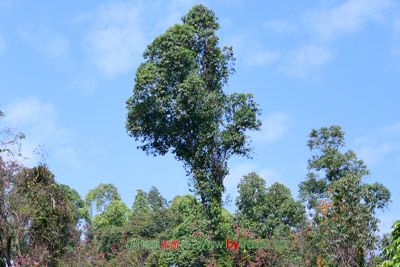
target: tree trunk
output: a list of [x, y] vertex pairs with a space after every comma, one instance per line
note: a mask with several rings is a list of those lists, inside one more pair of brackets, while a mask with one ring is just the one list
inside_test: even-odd
[[12, 266], [11, 261], [11, 249], [12, 239], [13, 238], [9, 237], [7, 239], [7, 243], [6, 254], [5, 252], [6, 256], [6, 261], [8, 266], [10, 267]]

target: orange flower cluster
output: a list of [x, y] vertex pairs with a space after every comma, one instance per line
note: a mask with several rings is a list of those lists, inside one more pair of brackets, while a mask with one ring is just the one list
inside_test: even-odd
[[323, 267], [322, 259], [320, 255], [318, 257], [318, 267]]
[[320, 206], [319, 207], [322, 211], [322, 215], [325, 216], [326, 216], [329, 208], [333, 206], [333, 205], [331, 201], [325, 201], [323, 198], [320, 202]]
[[296, 247], [296, 246], [298, 242], [299, 237], [298, 234], [291, 232], [290, 235], [292, 239], [292, 246], [293, 248]]

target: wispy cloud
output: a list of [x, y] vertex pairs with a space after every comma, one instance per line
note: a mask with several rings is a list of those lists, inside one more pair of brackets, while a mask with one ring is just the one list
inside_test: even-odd
[[298, 31], [298, 29], [294, 24], [287, 20], [279, 19], [275, 19], [273, 20], [269, 20], [264, 22], [263, 25], [268, 32], [271, 32], [279, 34], [292, 34]]
[[360, 137], [355, 140], [355, 146], [360, 158], [364, 160], [368, 165], [374, 165], [378, 164], [383, 161], [386, 157], [391, 156], [400, 160], [400, 123], [394, 123], [394, 124], [384, 127], [365, 136]]
[[328, 47], [317, 45], [309, 45], [300, 47], [288, 52], [280, 68], [280, 70], [289, 75], [295, 77], [299, 78], [303, 78], [318, 71], [320, 67], [329, 62], [333, 59], [333, 55], [332, 50]]
[[112, 2], [114, 3], [101, 5], [94, 13], [89, 15], [90, 24], [89, 28], [85, 33], [85, 42], [90, 61], [102, 72], [107, 75], [111, 76], [123, 73], [133, 69], [134, 64], [140, 57], [145, 45], [145, 34], [141, 22], [141, 11], [139, 6], [130, 2]]
[[55, 157], [60, 160], [64, 160], [71, 165], [77, 166], [77, 157], [74, 149], [70, 144], [72, 135], [68, 130], [61, 126], [56, 108], [52, 103], [42, 101], [35, 97], [28, 97], [8, 104], [5, 108], [5, 123], [10, 126], [17, 129], [25, 134], [27, 139], [23, 140], [22, 149], [22, 153], [28, 157], [27, 165], [34, 165], [40, 159], [38, 153], [49, 153], [50, 157]]
[[259, 48], [249, 49], [247, 56], [244, 61], [249, 65], [253, 66], [264, 65], [269, 65], [275, 62], [280, 58], [280, 54], [277, 52], [271, 51], [267, 49], [263, 48]]
[[280, 19], [270, 20], [263, 23], [264, 28], [271, 32], [282, 34], [291, 37], [297, 32], [302, 34], [307, 39], [303, 39], [301, 45], [293, 48], [283, 49], [279, 52], [281, 56], [279, 60], [277, 69], [291, 77], [300, 78], [304, 78], [309, 77], [317, 72], [325, 65], [333, 61], [335, 55], [340, 53], [333, 53], [335, 49], [335, 45], [340, 39], [344, 37], [362, 30], [370, 21], [380, 21], [385, 20], [386, 13], [393, 5], [393, 0], [348, 0], [332, 6], [322, 9], [312, 9], [305, 12], [295, 21], [284, 20]]
[[369, 21], [382, 19], [386, 10], [392, 6], [392, 0], [349, 0], [330, 8], [322, 10], [316, 10], [306, 13], [305, 17], [311, 30], [315, 31], [322, 40], [327, 41], [331, 41], [336, 40], [350, 33], [358, 31]]
[[[187, 10], [193, 2], [192, 0], [174, 0], [167, 3], [164, 1], [115, 1], [105, 4], [100, 4], [96, 10], [90, 13], [79, 16], [83, 21], [88, 22], [88, 27], [84, 34], [84, 42], [89, 61], [103, 74], [112, 77], [132, 71], [142, 58], [142, 54], [147, 44], [154, 35], [160, 33], [172, 25], [179, 22], [181, 17]], [[154, 17], [158, 18], [156, 22], [149, 19]]]
[[262, 144], [267, 144], [273, 142], [277, 140], [286, 134], [290, 127], [290, 123], [291, 119], [287, 113], [283, 112], [275, 112], [270, 114], [262, 120], [262, 127], [261, 131], [254, 133], [253, 140]]

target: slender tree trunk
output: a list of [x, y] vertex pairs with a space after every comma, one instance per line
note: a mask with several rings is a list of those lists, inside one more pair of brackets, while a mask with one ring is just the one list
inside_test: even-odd
[[21, 250], [19, 242], [19, 231], [17, 230], [15, 234], [15, 242], [16, 252], [19, 258], [20, 257], [22, 256], [21, 254]]
[[12, 267], [10, 266], [12, 266], [11, 263], [11, 249], [12, 241], [12, 237], [8, 237], [7, 240], [6, 258], [6, 259], [8, 266]]

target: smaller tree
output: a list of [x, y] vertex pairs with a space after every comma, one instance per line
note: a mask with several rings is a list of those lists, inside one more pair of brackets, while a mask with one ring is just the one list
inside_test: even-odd
[[169, 214], [166, 208], [166, 201], [158, 191], [158, 188], [152, 187], [148, 194], [142, 190], [138, 190], [133, 204], [132, 209], [131, 215], [129, 221], [129, 230], [134, 237], [154, 238], [166, 229], [170, 223], [169, 220]]
[[75, 219], [77, 223], [90, 222], [90, 217], [89, 210], [85, 202], [81, 197], [79, 193], [74, 189], [67, 185], [61, 184], [59, 184], [60, 188], [64, 191], [64, 193], [74, 206], [76, 210]]
[[150, 204], [147, 197], [147, 193], [142, 190], [137, 190], [137, 194], [136, 194], [134, 202], [132, 208], [132, 212], [134, 215], [137, 214], [141, 214], [148, 213], [151, 211]]
[[98, 214], [94, 216], [93, 221], [93, 226], [96, 231], [100, 231], [105, 228], [108, 227], [114, 226], [119, 227], [126, 223], [129, 210], [129, 209], [123, 201], [114, 199], [101, 214]]
[[13, 241], [17, 246], [17, 253], [20, 253], [19, 242], [18, 244], [19, 237], [18, 233], [22, 226], [21, 221], [18, 215], [16, 208], [13, 204], [19, 196], [12, 191], [15, 182], [15, 178], [23, 167], [17, 161], [11, 160], [7, 160], [1, 156], [4, 153], [0, 153], [0, 257], [6, 261], [9, 266], [11, 266], [11, 261], [13, 246]]
[[114, 185], [101, 183], [95, 188], [90, 190], [86, 196], [85, 201], [85, 212], [89, 214], [90, 220], [86, 233], [86, 241], [87, 247], [91, 246], [100, 253], [104, 253], [107, 257], [108, 260], [114, 252], [111, 251], [111, 246], [116, 244], [115, 241], [120, 239], [121, 231], [119, 228], [126, 222], [127, 218], [128, 209], [122, 201], [117, 189]]
[[161, 195], [157, 188], [153, 186], [150, 190], [147, 195], [148, 202], [150, 206], [153, 211], [157, 211], [161, 209], [163, 209], [167, 207], [167, 202], [165, 198]]
[[[151, 253], [146, 262], [149, 266], [210, 266], [216, 260], [216, 256], [212, 251], [212, 247], [207, 245], [208, 238], [207, 222], [202, 205], [193, 195], [185, 195], [181, 196], [176, 196], [171, 202], [164, 219], [170, 222], [168, 226], [159, 236], [159, 240], [179, 240], [179, 249], [169, 249], [158, 251], [156, 250]], [[225, 232], [232, 234], [232, 229], [233, 219], [231, 214], [224, 209], [222, 212], [222, 227]], [[220, 259], [218, 266], [230, 266], [231, 261], [228, 254]], [[225, 242], [220, 240], [221, 248], [225, 248]]]
[[300, 183], [300, 196], [309, 209], [312, 220], [311, 231], [309, 231], [307, 260], [311, 260], [313, 264], [321, 263], [343, 266], [362, 266], [369, 254], [373, 253], [377, 240], [376, 235], [379, 220], [375, 217], [375, 212], [386, 207], [390, 199], [390, 191], [380, 183], [367, 184], [362, 181], [363, 177], [370, 173], [362, 160], [358, 159], [354, 151], [342, 151], [345, 145], [344, 139], [345, 135], [340, 126], [335, 125], [311, 131], [308, 145], [311, 151], [315, 152], [308, 162], [308, 172], [306, 181]]
[[258, 233], [266, 237], [266, 229], [268, 228], [265, 224], [264, 218], [265, 213], [267, 188], [266, 187], [265, 180], [258, 176], [254, 171], [243, 177], [238, 186], [239, 195], [236, 200], [236, 205], [238, 209], [236, 216], [238, 222], [241, 226]]
[[[16, 236], [20, 227], [20, 221], [15, 209], [11, 203], [11, 199], [18, 197], [11, 192], [17, 175], [23, 167], [19, 160], [21, 141], [25, 136], [21, 133], [17, 133], [8, 127], [0, 127], [0, 256], [3, 264], [3, 258], [8, 265], [11, 266], [11, 260], [14, 240], [17, 245], [18, 235]], [[1, 122], [5, 114], [0, 110], [0, 122]], [[16, 250], [20, 253], [19, 246]]]
[[[236, 217], [239, 227], [236, 231], [239, 237], [243, 236], [248, 239], [259, 239], [268, 240], [268, 246], [254, 251], [242, 251], [234, 257], [236, 265], [263, 266], [296, 266], [301, 263], [301, 259], [299, 251], [297, 247], [297, 233], [300, 227], [305, 221], [305, 211], [301, 203], [293, 199], [290, 191], [285, 185], [278, 183], [274, 183], [270, 187], [266, 187], [265, 180], [253, 172], [243, 177], [238, 186], [239, 194], [236, 203], [238, 209]], [[251, 232], [246, 234], [246, 230]]]
[[23, 224], [18, 233], [21, 254], [26, 255], [38, 262], [42, 260], [49, 265], [54, 266], [66, 252], [66, 249], [71, 245], [76, 244], [79, 240], [80, 235], [76, 227], [78, 210], [75, 203], [70, 200], [64, 187], [56, 183], [53, 175], [46, 165], [40, 165], [31, 169], [25, 168], [17, 175], [13, 188], [13, 194], [20, 197], [13, 199], [13, 204], [20, 220]]
[[379, 266], [382, 267], [395, 267], [400, 266], [400, 220], [397, 220], [393, 225], [392, 230], [393, 228], [391, 235], [391, 243], [384, 249], [384, 253], [386, 260]]
[[95, 234], [95, 238], [92, 242], [96, 245], [99, 251], [104, 254], [106, 259], [109, 260], [116, 256], [118, 252], [122, 249], [125, 232], [123, 226], [128, 222], [128, 217], [129, 209], [123, 201], [114, 199], [111, 202], [103, 212], [94, 216], [93, 221], [93, 230]]
[[110, 184], [103, 184], [101, 183], [95, 188], [89, 191], [85, 199], [90, 211], [90, 215], [93, 215], [93, 211], [100, 213], [104, 212], [110, 203], [114, 200], [119, 200], [121, 199], [117, 189], [114, 185]]
[[239, 195], [236, 201], [238, 211], [236, 215], [239, 225], [248, 229], [262, 238], [270, 237], [275, 234], [278, 229], [288, 232], [298, 226], [305, 221], [305, 216], [304, 207], [297, 201], [292, 198], [290, 190], [284, 185], [279, 183], [275, 183], [268, 188], [266, 188], [265, 180], [253, 172], [243, 177], [238, 186]]

